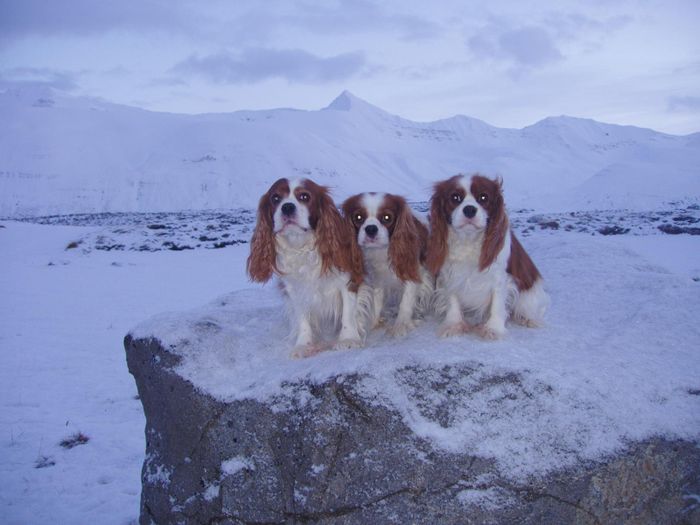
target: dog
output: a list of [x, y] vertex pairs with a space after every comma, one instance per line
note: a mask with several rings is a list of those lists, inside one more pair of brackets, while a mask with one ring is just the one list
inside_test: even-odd
[[430, 219], [431, 229], [425, 266], [437, 277], [436, 290], [438, 309], [444, 318], [438, 330], [439, 337], [450, 337], [471, 331], [476, 327], [465, 320], [464, 313], [469, 314], [476, 323], [477, 333], [487, 339], [498, 339], [506, 334], [506, 319], [528, 326], [541, 326], [550, 299], [544, 290], [541, 274], [510, 228], [502, 192], [502, 179], [493, 180], [475, 173], [471, 176], [457, 175], [435, 184], [431, 200]]
[[252, 237], [250, 254], [247, 261], [247, 272], [254, 282], [266, 282], [274, 275], [278, 276], [287, 304], [292, 327], [291, 339], [296, 339], [291, 357], [307, 357], [327, 348], [328, 344], [322, 340], [324, 333], [331, 332], [333, 339], [338, 332], [334, 348], [349, 348], [363, 346], [363, 334], [357, 319], [357, 292], [363, 282], [363, 269], [362, 256], [356, 242], [354, 233], [341, 216], [326, 188], [308, 179], [291, 180], [283, 177], [274, 183], [259, 201], [256, 226]]
[[371, 287], [370, 327], [377, 327], [383, 323], [382, 315], [386, 306], [398, 302], [398, 311], [395, 321], [386, 331], [394, 337], [404, 336], [416, 326], [416, 317], [422, 316], [433, 292], [433, 279], [423, 265], [427, 247], [428, 230], [414, 215], [403, 197], [385, 193], [361, 193], [348, 198], [342, 205], [343, 214], [348, 224], [352, 225], [362, 252], [367, 284]]

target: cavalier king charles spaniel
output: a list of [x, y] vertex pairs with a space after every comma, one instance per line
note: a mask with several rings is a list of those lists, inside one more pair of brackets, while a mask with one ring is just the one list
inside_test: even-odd
[[431, 233], [429, 238], [426, 265], [437, 278], [437, 310], [445, 316], [437, 334], [443, 337], [454, 336], [471, 331], [476, 325], [478, 334], [487, 339], [498, 339], [506, 333], [505, 323], [508, 318], [524, 326], [541, 326], [549, 300], [543, 288], [543, 280], [535, 265], [510, 228], [502, 193], [502, 180], [493, 180], [476, 174], [472, 176], [457, 175], [435, 184], [431, 202], [430, 219]]
[[368, 315], [371, 328], [383, 324], [382, 314], [398, 306], [395, 322], [386, 330], [390, 335], [398, 337], [405, 335], [416, 326], [415, 318], [423, 315], [433, 292], [433, 278], [423, 265], [427, 246], [428, 230], [413, 214], [403, 197], [382, 193], [362, 193], [349, 198], [343, 203], [342, 210], [347, 222], [353, 226], [362, 252], [365, 271], [365, 282], [372, 288]]
[[293, 324], [291, 337], [296, 340], [292, 357], [303, 357], [315, 354], [328, 346], [322, 339], [330, 334], [336, 340], [335, 349], [362, 346], [363, 335], [357, 319], [357, 291], [363, 281], [362, 255], [356, 243], [354, 233], [341, 216], [326, 188], [307, 179], [293, 180], [281, 178], [261, 197], [246, 270], [253, 281], [266, 282], [275, 274], [279, 276], [282, 289], [287, 301], [289, 316]]

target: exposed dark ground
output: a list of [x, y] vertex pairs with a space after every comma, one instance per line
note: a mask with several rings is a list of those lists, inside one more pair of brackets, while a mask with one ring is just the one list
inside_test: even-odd
[[[165, 213], [107, 213], [59, 215], [13, 219], [33, 223], [96, 227], [68, 247], [86, 250], [125, 250], [144, 251], [206, 249], [216, 249], [249, 241], [255, 224], [255, 210], [245, 209], [210, 211], [189, 211]], [[532, 210], [511, 210], [509, 214], [514, 230], [520, 235], [526, 237], [534, 232], [561, 231], [598, 235], [674, 235], [679, 234], [700, 235], [700, 205], [670, 205], [666, 210], [641, 211], [619, 210], [587, 211], [556, 213], [536, 213]], [[411, 205], [421, 215], [428, 211], [428, 202], [416, 202]]]

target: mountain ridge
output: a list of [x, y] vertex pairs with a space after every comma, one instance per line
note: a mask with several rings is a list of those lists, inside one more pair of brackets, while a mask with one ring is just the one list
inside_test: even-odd
[[[0, 130], [0, 216], [113, 211], [170, 211], [254, 206], [260, 194], [277, 178], [307, 176], [334, 187], [337, 200], [359, 191], [388, 191], [404, 194], [412, 200], [426, 200], [433, 182], [460, 172], [503, 176], [509, 205], [537, 209], [588, 209], [598, 206], [657, 206], [661, 201], [699, 199], [700, 133], [682, 136], [568, 116], [548, 117], [521, 129], [497, 127], [463, 114], [431, 122], [415, 122], [387, 112], [345, 90], [326, 107], [318, 110], [269, 109], [193, 115], [155, 112], [89, 98], [73, 97], [45, 89], [14, 89], [0, 94], [0, 112], [5, 124]], [[663, 175], [669, 186], [654, 191], [654, 174]]]

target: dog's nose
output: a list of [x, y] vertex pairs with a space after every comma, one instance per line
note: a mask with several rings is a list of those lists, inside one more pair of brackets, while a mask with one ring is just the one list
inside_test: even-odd
[[469, 205], [464, 207], [463, 211], [464, 215], [468, 218], [472, 218], [476, 215], [477, 211], [476, 207], [471, 205]]
[[290, 202], [286, 202], [288, 203], [283, 204], [281, 210], [283, 215], [288, 217], [292, 216], [295, 213], [296, 209], [296, 205]]
[[367, 235], [371, 238], [373, 238], [377, 235], [378, 231], [378, 227], [375, 225], [369, 225], [365, 227], [365, 231]]

